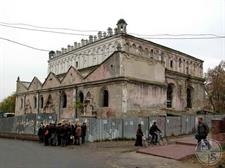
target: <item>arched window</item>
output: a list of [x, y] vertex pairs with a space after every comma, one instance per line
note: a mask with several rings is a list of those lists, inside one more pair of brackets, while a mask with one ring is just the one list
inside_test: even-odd
[[103, 107], [108, 107], [109, 105], [109, 94], [107, 89], [102, 89], [101, 92], [101, 100], [100, 105]]
[[43, 96], [41, 96], [40, 101], [40, 108], [43, 108], [44, 103], [44, 99]]
[[153, 58], [154, 54], [154, 50], [152, 48], [150, 51], [150, 57]]
[[172, 107], [173, 91], [173, 85], [171, 84], [169, 84], [167, 88], [167, 107], [170, 108]]
[[37, 106], [37, 98], [38, 97], [34, 96], [34, 108], [38, 107]]
[[191, 88], [187, 88], [187, 101], [186, 99], [187, 103], [187, 108], [192, 108], [192, 89]]
[[84, 101], [84, 96], [83, 92], [80, 91], [79, 94], [79, 99], [80, 103], [83, 103]]
[[65, 108], [67, 107], [67, 96], [64, 91], [62, 94], [62, 107]]

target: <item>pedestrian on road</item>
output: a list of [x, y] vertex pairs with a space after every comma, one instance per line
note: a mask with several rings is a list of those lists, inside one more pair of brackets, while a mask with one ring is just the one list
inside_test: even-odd
[[44, 130], [44, 126], [42, 122], [38, 130], [38, 132], [39, 142], [42, 143], [44, 142], [44, 135], [43, 137], [44, 133], [43, 134]]
[[143, 132], [141, 126], [141, 124], [138, 124], [138, 128], [136, 134], [136, 139], [135, 146], [143, 146], [142, 142]]
[[45, 129], [44, 130], [44, 145], [47, 146], [49, 145], [49, 140], [50, 136], [49, 125], [46, 125]]
[[81, 127], [82, 132], [81, 130], [82, 143], [83, 145], [85, 142], [86, 131], [87, 127], [85, 122], [84, 122]]
[[75, 145], [80, 145], [80, 141], [81, 133], [82, 129], [81, 131], [81, 126], [79, 122], [78, 121], [75, 131]]
[[205, 140], [206, 139], [209, 132], [209, 128], [207, 124], [203, 122], [203, 118], [201, 117], [199, 117], [198, 120], [197, 132], [195, 136], [195, 137], [198, 141], [198, 144], [202, 139]]

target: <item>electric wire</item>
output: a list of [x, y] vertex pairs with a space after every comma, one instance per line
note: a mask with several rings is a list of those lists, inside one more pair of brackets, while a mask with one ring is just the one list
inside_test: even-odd
[[16, 44], [26, 47], [32, 49], [40, 51], [49, 52], [49, 50], [43, 49], [42, 49], [28, 45], [20, 42], [9, 39], [8, 38], [0, 37], [0, 39], [6, 41]]

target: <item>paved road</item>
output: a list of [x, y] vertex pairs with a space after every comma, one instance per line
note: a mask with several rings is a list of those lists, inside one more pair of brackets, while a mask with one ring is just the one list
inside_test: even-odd
[[130, 141], [91, 143], [80, 146], [56, 147], [46, 147], [39, 143], [35, 142], [16, 140], [4, 139], [0, 139], [0, 168], [175, 168], [200, 168], [199, 164], [188, 160], [184, 162], [181, 162], [174, 160], [157, 157], [149, 155], [139, 154], [135, 152], [137, 148], [133, 146], [134, 142]]
[[85, 146], [80, 146], [58, 147], [46, 147], [36, 142], [21, 141], [19, 140], [0, 139], [0, 168], [105, 168], [107, 163], [106, 164], [109, 155], [97, 151], [93, 152], [94, 149]]

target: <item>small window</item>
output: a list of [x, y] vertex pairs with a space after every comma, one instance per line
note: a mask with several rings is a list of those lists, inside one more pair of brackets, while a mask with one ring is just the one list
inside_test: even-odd
[[181, 57], [179, 60], [179, 66], [181, 69], [182, 62]]
[[76, 68], [78, 68], [78, 61], [76, 61]]
[[23, 104], [24, 104], [23, 98], [21, 98], [20, 101], [20, 108], [22, 109], [23, 108]]
[[80, 103], [83, 103], [84, 101], [84, 96], [83, 92], [80, 91], [79, 94], [79, 99]]
[[171, 60], [170, 63], [170, 68], [173, 68], [173, 60]]
[[187, 88], [187, 108], [192, 108], [192, 93], [191, 88]]
[[186, 73], [189, 74], [189, 69], [188, 64], [186, 68]]
[[40, 108], [43, 108], [44, 103], [44, 99], [42, 95], [40, 101]]
[[104, 89], [102, 90], [101, 91], [101, 106], [104, 107], [108, 107], [109, 105], [109, 95], [108, 90]]
[[150, 51], [151, 56], [153, 56], [154, 52], [152, 48]]
[[114, 67], [112, 63], [110, 66], [112, 71]]
[[37, 106], [37, 98], [38, 97], [34, 96], [34, 107], [36, 110]]
[[66, 96], [65, 92], [63, 92], [62, 97], [62, 107], [65, 108], [67, 107], [67, 94]]

